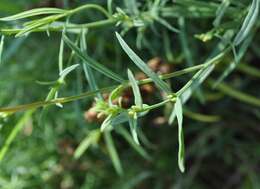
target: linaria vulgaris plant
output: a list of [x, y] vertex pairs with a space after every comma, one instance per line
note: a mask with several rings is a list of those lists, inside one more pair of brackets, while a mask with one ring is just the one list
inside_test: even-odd
[[[0, 49], [0, 65], [3, 70], [8, 61], [4, 59], [10, 40], [24, 40], [23, 44], [27, 42], [28, 38], [36, 35], [47, 40], [51, 38], [48, 43], [52, 44], [53, 38], [58, 39], [60, 47], [52, 45], [48, 48], [59, 49], [55, 54], [51, 53], [51, 64], [57, 64], [56, 78], [43, 81], [44, 77], [36, 76], [30, 83], [27, 90], [33, 90], [35, 83], [40, 86], [49, 88], [44, 98], [31, 102], [18, 100], [10, 103], [1, 101], [0, 115], [3, 120], [12, 119], [17, 113], [20, 117], [5, 136], [5, 141], [1, 140], [0, 161], [2, 162], [17, 134], [23, 130], [24, 125], [34, 117], [39, 126], [44, 128], [48, 114], [52, 106], [63, 108], [69, 103], [75, 102], [79, 104], [87, 98], [93, 100], [93, 110], [101, 121], [98, 128], [90, 129], [85, 137], [77, 146], [73, 154], [74, 159], [79, 159], [90, 146], [96, 146], [104, 135], [108, 153], [116, 171], [121, 176], [124, 172], [112, 135], [114, 131], [122, 136], [132, 147], [139, 154], [148, 161], [153, 161], [153, 157], [145, 150], [146, 137], [142, 131], [140, 121], [152, 112], [162, 108], [167, 110], [164, 116], [169, 125], [173, 125], [175, 120], [178, 126], [178, 165], [181, 172], [185, 172], [185, 143], [184, 130], [186, 125], [183, 116], [186, 114], [206, 122], [219, 122], [219, 117], [190, 112], [185, 105], [188, 101], [198, 101], [203, 104], [209, 103], [206, 94], [209, 90], [218, 91], [233, 98], [256, 107], [260, 107], [260, 102], [258, 98], [237, 90], [232, 86], [224, 82], [235, 69], [247, 74], [259, 77], [259, 71], [246, 64], [240, 64], [245, 56], [259, 30], [259, 0], [245, 1], [224, 0], [220, 1], [180, 0], [169, 1], [165, 0], [143, 1], [130, 0], [118, 4], [112, 0], [108, 0], [106, 4], [85, 4], [72, 8], [35, 8], [16, 14], [0, 18], [1, 25], [0, 32], [1, 36]], [[175, 66], [171, 73], [158, 73], [146, 63], [144, 49], [149, 50], [152, 55], [163, 53], [167, 61]], [[141, 87], [148, 84], [154, 87], [154, 91], [157, 95], [152, 103], [146, 103]], [[109, 56], [111, 64], [107, 64], [106, 59], [96, 55], [103, 49], [98, 49], [98, 43], [103, 43], [112, 52]], [[210, 20], [212, 24], [203, 31], [189, 20], [197, 20], [198, 23]], [[123, 97], [127, 90], [133, 95], [133, 102], [127, 106], [123, 105]], [[86, 22], [85, 14], [90, 15], [96, 15], [95, 21]], [[97, 30], [97, 39], [94, 46], [89, 45], [90, 41]], [[146, 78], [140, 80], [135, 76], [139, 72], [145, 73]], [[106, 30], [110, 32], [106, 36], [98, 33]], [[23, 69], [23, 60], [19, 60], [20, 69]], [[176, 56], [175, 49], [182, 52], [180, 56]], [[43, 44], [37, 44], [44, 52], [45, 48]], [[152, 43], [156, 43], [158, 49], [153, 49]], [[190, 36], [189, 28], [195, 32]], [[79, 111], [83, 111], [77, 108], [69, 111]], [[18, 49], [23, 49], [24, 45], [20, 45]], [[84, 92], [82, 85], [87, 86]], [[62, 110], [56, 109], [53, 114]], [[6, 78], [11, 73], [6, 72]], [[4, 43], [8, 37], [8, 44]], [[40, 74], [45, 74], [43, 69]], [[78, 86], [76, 91], [73, 86]], [[124, 126], [129, 125], [129, 130]], [[194, 41], [200, 45], [194, 45]], [[183, 79], [183, 76], [190, 79]], [[181, 66], [179, 62], [184, 62]], [[20, 87], [19, 83], [15, 86]], [[82, 82], [84, 77], [86, 81]]]

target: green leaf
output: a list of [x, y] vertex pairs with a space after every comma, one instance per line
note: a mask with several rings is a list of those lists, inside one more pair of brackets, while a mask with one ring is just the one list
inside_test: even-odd
[[222, 19], [230, 4], [230, 0], [222, 0], [222, 2], [218, 8], [216, 12], [216, 17], [214, 21], [213, 20], [213, 24], [216, 28], [217, 27], [219, 26]]
[[106, 116], [108, 117], [105, 119], [101, 125], [100, 130], [101, 128], [101, 132], [102, 132], [110, 126], [111, 126], [112, 114], [108, 115], [110, 116]]
[[174, 110], [176, 113], [177, 120], [178, 124], [178, 141], [179, 145], [178, 156], [178, 163], [180, 171], [183, 172], [185, 171], [184, 161], [185, 159], [185, 150], [184, 141], [183, 126], [182, 128], [183, 122], [183, 116], [182, 103], [180, 98], [177, 98], [175, 103]]
[[[220, 54], [210, 60], [209, 61], [206, 65], [206, 66], [201, 69], [194, 75], [190, 81], [186, 83], [184, 87], [177, 92], [177, 96], [181, 99], [182, 103], [186, 103], [186, 102], [191, 96], [193, 92], [208, 76], [213, 70], [215, 66], [214, 64], [209, 64], [215, 61], [219, 58], [222, 57], [222, 54]], [[176, 113], [174, 107], [168, 121], [169, 124], [172, 124], [175, 119]]]
[[2, 34], [0, 45], [0, 65], [2, 62], [2, 57], [4, 44], [4, 40], [5, 36], [3, 35]]
[[[128, 112], [126, 111], [124, 111], [120, 113], [114, 117], [113, 118], [111, 121], [111, 125], [114, 126], [124, 123], [128, 121], [129, 121], [128, 114]], [[145, 111], [145, 112], [138, 113], [137, 116], [138, 118], [141, 117], [145, 116], [148, 112], [149, 111]]]
[[252, 29], [257, 20], [259, 9], [259, 5], [260, 1], [258, 0], [253, 0], [253, 1], [250, 8], [248, 13], [244, 21], [240, 30], [237, 34], [234, 40], [234, 42], [235, 46], [239, 45], [248, 35], [249, 33]]
[[182, 89], [177, 92], [177, 96], [181, 96], [180, 97], [183, 103], [187, 103], [186, 102], [190, 97], [195, 89], [204, 81], [213, 70], [215, 66], [216, 65], [213, 64], [209, 65], [197, 72], [192, 78]]
[[164, 91], [169, 94], [171, 93], [171, 89], [169, 87], [163, 80], [159, 78], [159, 76], [150, 69], [140, 58], [135, 53], [125, 42], [120, 35], [116, 32], [116, 36], [121, 46], [126, 53], [133, 62], [147, 75], [152, 79], [155, 84], [160, 90]]
[[[96, 82], [96, 80], [94, 76], [92, 68], [86, 63], [83, 64], [83, 68], [85, 75], [85, 76], [89, 84], [91, 92], [92, 91], [98, 90], [98, 86]], [[87, 52], [86, 36], [85, 38], [87, 30], [83, 30], [81, 33], [80, 47], [82, 52], [85, 53], [83, 52], [87, 53], [86, 50]], [[103, 98], [100, 92], [99, 94], [98, 92], [97, 96], [100, 100], [101, 99]], [[83, 61], [84, 63], [84, 60]]]
[[34, 9], [22, 12], [11, 16], [0, 18], [0, 21], [12, 21], [21, 19], [35, 16], [39, 15], [54, 14], [61, 14], [66, 12], [68, 11], [56, 8], [38, 8]]
[[68, 74], [74, 70], [79, 66], [79, 64], [76, 64], [72, 65], [63, 70], [60, 74], [60, 78], [59, 78], [62, 82]]
[[[58, 80], [54, 83], [49, 92], [45, 100], [46, 101], [48, 101], [59, 98], [58, 97], [58, 93], [60, 89], [64, 84], [65, 77], [71, 72], [76, 69], [79, 65], [80, 64], [74, 64], [76, 65], [72, 65], [63, 70], [59, 75], [60, 76]], [[45, 105], [41, 113], [39, 121], [39, 124], [42, 124], [45, 120], [47, 113], [48, 107], [46, 106]], [[57, 106], [62, 108], [63, 107], [61, 103], [55, 103]]]
[[92, 145], [97, 143], [100, 137], [100, 133], [101, 134], [99, 129], [95, 129], [97, 130], [90, 131], [90, 132], [85, 138], [79, 145], [75, 151], [74, 154], [74, 158], [76, 159], [80, 158], [85, 151]]
[[138, 15], [139, 12], [136, 0], [124, 0], [124, 3], [127, 8], [127, 9], [130, 13], [130, 14], [134, 15]]
[[119, 127], [116, 127], [116, 131], [124, 137], [126, 141], [130, 144], [135, 151], [144, 158], [149, 161], [152, 160], [151, 156], [143, 149], [145, 148], [143, 148], [135, 142], [131, 136], [125, 128], [121, 126], [117, 126]]
[[64, 46], [64, 42], [62, 38], [61, 37], [60, 46], [59, 53], [58, 62], [59, 68], [59, 72], [60, 74], [63, 70], [63, 60]]
[[[194, 66], [194, 63], [192, 53], [190, 50], [188, 41], [188, 37], [186, 33], [186, 30], [185, 25], [186, 27], [185, 19], [182, 17], [181, 16], [178, 20], [178, 21], [180, 28], [181, 31], [179, 35], [180, 40], [183, 53], [186, 60], [188, 66], [190, 67]], [[200, 87], [196, 90], [196, 92], [195, 93], [198, 98], [202, 104], [203, 102], [204, 104], [205, 100]]]
[[195, 112], [193, 112], [186, 108], [185, 110], [184, 108], [184, 115], [189, 118], [200, 122], [211, 123], [217, 122], [221, 120], [221, 117], [217, 115], [208, 115]]
[[179, 29], [178, 29], [174, 27], [164, 19], [163, 19], [159, 17], [155, 18], [156, 21], [160, 23], [160, 24], [164, 26], [168, 29], [173, 32], [178, 33], [180, 32]]
[[84, 61], [84, 63], [88, 64], [89, 66], [110, 78], [121, 83], [125, 82], [124, 81], [124, 79], [120, 76], [112, 71], [105, 67], [101, 64], [97, 62], [93, 59], [88, 56], [87, 54], [83, 54], [79, 48], [75, 45], [74, 44], [68, 37], [64, 35], [63, 38], [65, 43], [75, 52], [78, 57]]
[[126, 111], [124, 111], [120, 113], [113, 118], [111, 122], [111, 125], [114, 126], [124, 123], [128, 121], [128, 112]]
[[22, 129], [26, 122], [30, 119], [32, 115], [35, 110], [30, 110], [25, 113], [24, 114], [13, 128], [11, 132], [8, 136], [7, 139], [4, 144], [1, 148], [0, 153], [0, 162], [2, 161], [11, 144], [17, 135]]
[[107, 3], [107, 9], [110, 15], [111, 14], [112, 16], [113, 12], [113, 5], [112, 7], [113, 3], [113, 0], [108, 0]]
[[108, 101], [110, 106], [111, 106], [115, 105], [113, 103], [113, 101], [119, 97], [120, 97], [120, 96], [122, 93], [124, 89], [125, 88], [121, 85], [120, 85], [114, 89], [109, 95], [109, 100]]
[[[53, 22], [66, 16], [66, 14], [60, 14], [56, 15], [53, 15], [45, 17], [44, 18], [31, 21], [24, 24], [26, 26], [20, 30], [15, 36], [18, 37], [22, 37], [20, 36], [26, 35], [35, 30], [39, 29], [40, 27], [47, 26]], [[48, 32], [48, 28], [44, 29]]]
[[112, 138], [111, 135], [110, 131], [105, 131], [104, 134], [104, 136], [107, 147], [110, 157], [113, 163], [115, 169], [118, 174], [121, 175], [123, 174], [123, 171], [121, 163], [116, 149]]
[[252, 41], [253, 37], [254, 36], [252, 36], [248, 37], [245, 41], [243, 41], [241, 46], [237, 54], [234, 59], [234, 61], [232, 61], [220, 76], [217, 80], [215, 84], [213, 85], [213, 89], [214, 88], [226, 78], [239, 64], [241, 60], [244, 56], [248, 49]]
[[129, 123], [132, 136], [136, 144], [140, 145], [138, 138], [137, 131], [137, 117], [136, 115], [134, 116], [129, 116]]
[[[235, 89], [231, 87], [223, 82], [216, 87], [216, 89], [229, 96], [233, 98], [239, 100], [237, 101], [242, 102], [258, 107], [260, 107], [260, 99], [251, 95], [245, 93]], [[209, 80], [209, 83], [211, 84], [214, 82], [211, 80]]]
[[135, 100], [135, 105], [142, 108], [143, 102], [142, 104], [142, 99], [139, 87], [137, 81], [136, 81], [134, 76], [130, 69], [127, 70], [129, 81], [130, 83], [134, 94]]

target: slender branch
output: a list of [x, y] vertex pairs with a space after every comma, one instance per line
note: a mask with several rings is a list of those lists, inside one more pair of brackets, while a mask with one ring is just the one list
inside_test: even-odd
[[[63, 104], [69, 102], [86, 98], [95, 96], [98, 93], [102, 93], [111, 91], [117, 87], [119, 86], [117, 84], [116, 86], [112, 86], [89, 92], [86, 92], [78, 95], [60, 98], [55, 99], [48, 101], [40, 101], [28, 104], [20, 105], [12, 107], [8, 107], [0, 108], [0, 113], [12, 114], [13, 113], [30, 109], [37, 108], [49, 105], [57, 104], [58, 103]], [[172, 78], [189, 73], [200, 69], [204, 66], [201, 64], [196, 66], [188, 68], [168, 74], [162, 75], [160, 77], [165, 80], [166, 79]], [[149, 77], [148, 79], [144, 79], [139, 81], [138, 84], [141, 85], [151, 83], [152, 81]], [[125, 86], [123, 87], [127, 87], [129, 86], [129, 82], [127, 81], [121, 85]]]
[[[88, 29], [104, 27], [116, 24], [118, 21], [118, 19], [116, 18], [109, 18], [111, 19], [107, 19], [99, 21], [83, 24], [69, 24], [66, 26], [67, 30], [67, 32], [71, 32], [71, 33], [75, 32], [75, 28], [79, 30], [79, 32], [83, 29]], [[43, 26], [45, 27], [38, 28], [30, 32], [44, 32], [48, 31], [57, 32], [62, 32], [64, 27], [64, 25], [57, 26], [53, 26], [49, 25], [50, 26]], [[5, 29], [0, 29], [0, 33], [4, 34], [5, 35], [13, 35], [18, 33], [22, 31], [24, 29], [22, 28], [6, 28], [8, 29], [3, 28]]]
[[[259, 107], [260, 107], [260, 99], [250, 95], [242, 92], [235, 89], [234, 89], [228, 85], [223, 82], [221, 82], [216, 88], [216, 89], [229, 96], [233, 98], [246, 103], [252, 105]], [[210, 80], [208, 82], [212, 87], [215, 82], [216, 81]]]
[[90, 9], [95, 9], [103, 13], [107, 18], [111, 18], [112, 17], [111, 14], [110, 14], [102, 7], [98, 5], [94, 4], [88, 4], [81, 6], [74, 9], [70, 11], [69, 10], [69, 15], [72, 15], [79, 12], [83, 10]]

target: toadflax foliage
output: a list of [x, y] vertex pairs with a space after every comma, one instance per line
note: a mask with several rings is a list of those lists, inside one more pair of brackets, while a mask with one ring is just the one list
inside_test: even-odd
[[[4, 162], [4, 157], [18, 133], [26, 122], [35, 115], [41, 114], [40, 124], [44, 127], [45, 117], [51, 106], [66, 107], [66, 103], [70, 103], [89, 98], [93, 100], [93, 110], [102, 121], [96, 129], [90, 130], [74, 152], [74, 158], [79, 159], [87, 149], [98, 144], [102, 135], [107, 146], [107, 151], [118, 174], [123, 176], [124, 170], [112, 135], [114, 131], [122, 136], [132, 147], [136, 152], [149, 161], [153, 161], [153, 157], [145, 149], [141, 120], [155, 110], [168, 107], [165, 117], [168, 121], [169, 125], [173, 125], [176, 116], [178, 139], [178, 165], [181, 172], [185, 172], [185, 135], [184, 131], [186, 126], [184, 115], [188, 101], [196, 101], [198, 96], [201, 102], [206, 102], [203, 85], [215, 86], [217, 90], [240, 101], [259, 107], [260, 101], [255, 97], [236, 90], [223, 82], [235, 68], [259, 77], [259, 73], [252, 68], [239, 65], [251, 44], [259, 27], [259, 0], [238, 2], [233, 0], [213, 1], [187, 0], [177, 0], [173, 1], [163, 0], [146, 1], [142, 2], [131, 0], [121, 4], [110, 0], [103, 4], [84, 4], [74, 8], [37, 8], [0, 18], [1, 25], [0, 30], [1, 37], [0, 46], [0, 65], [10, 63], [4, 60], [7, 47], [5, 43], [6, 38], [14, 40], [25, 39], [38, 35], [42, 38], [54, 37], [59, 39], [59, 52], [55, 55], [58, 69], [56, 80], [48, 81], [37, 81], [41, 85], [47, 85], [50, 89], [46, 94], [45, 100], [39, 100], [31, 103], [15, 102], [23, 105], [0, 106], [0, 116], [5, 119], [10, 118], [21, 112], [20, 117], [2, 143], [0, 154], [0, 161]], [[109, 38], [114, 39], [115, 43], [110, 45], [103, 36], [99, 36], [103, 41], [113, 52], [108, 56], [115, 62], [121, 56], [120, 71], [116, 68], [116, 64], [107, 64], [105, 60], [97, 58], [88, 43], [91, 39], [88, 34], [98, 29], [104, 31], [109, 31]], [[178, 68], [170, 73], [158, 73], [145, 61], [145, 49], [154, 52], [161, 50], [169, 61], [173, 60], [178, 62], [178, 58], [188, 63], [181, 66], [176, 64]], [[71, 78], [77, 73], [79, 78], [86, 78], [84, 83], [89, 90], [70, 93], [64, 93], [67, 82], [78, 85], [77, 80]], [[192, 19], [201, 21], [206, 20], [214, 20], [208, 31], [194, 30], [192, 37], [187, 34]], [[155, 86], [156, 102], [146, 104], [142, 86], [148, 85]], [[203, 62], [195, 62], [194, 58], [199, 50], [193, 45], [194, 41], [210, 49], [210, 53], [196, 59]], [[77, 22], [77, 18], [86, 13], [98, 15], [94, 21], [84, 22]], [[126, 90], [133, 95], [133, 103], [128, 106], [123, 106], [123, 100]], [[155, 38], [159, 38], [158, 49], [152, 49], [152, 42]], [[174, 53], [174, 49], [182, 49], [184, 56], [177, 57]], [[146, 77], [139, 80], [134, 73], [140, 72]], [[184, 81], [178, 78], [188, 74], [189, 79]], [[174, 38], [177, 43], [169, 44], [170, 38]], [[211, 75], [218, 76], [218, 79], [209, 78]], [[219, 120], [211, 117], [205, 120]], [[214, 45], [206, 45], [214, 40]], [[129, 125], [129, 129], [124, 128], [125, 124]], [[96, 43], [95, 52], [99, 51]], [[221, 74], [217, 71], [221, 69]], [[104, 94], [108, 94], [106, 99]], [[58, 109], [54, 111], [63, 111]]]

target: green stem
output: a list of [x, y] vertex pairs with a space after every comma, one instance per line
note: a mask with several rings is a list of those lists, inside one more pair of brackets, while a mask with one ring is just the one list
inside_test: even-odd
[[[159, 77], [164, 80], [179, 76], [185, 74], [199, 70], [204, 67], [204, 64], [200, 64], [195, 66], [187, 68], [186, 68], [182, 70], [174, 72], [168, 74], [160, 75]], [[146, 79], [141, 80], [137, 83], [140, 85], [147, 84], [147, 83], [151, 83], [152, 81], [152, 79], [148, 78]]]
[[[197, 74], [200, 72], [202, 72], [204, 68], [206, 68], [211, 65], [212, 65], [216, 64], [215, 65], [219, 63], [221, 59], [222, 58], [230, 51], [230, 47], [228, 47], [228, 48], [214, 57], [207, 61], [203, 64], [202, 64], [203, 66]], [[177, 93], [176, 92], [177, 96], [183, 95], [182, 94], [193, 84], [193, 80], [188, 81]]]
[[[78, 30], [85, 29], [98, 28], [107, 26], [115, 24], [117, 21], [118, 23], [118, 19], [114, 18], [110, 18], [110, 19], [103, 20], [89, 23], [83, 24], [73, 24], [66, 26], [68, 32], [72, 32], [72, 33], [74, 32], [69, 30], [71, 30], [80, 29]], [[50, 26], [47, 26], [33, 30], [32, 32], [44, 32], [48, 30], [49, 31], [55, 32], [59, 32], [63, 31], [64, 27], [63, 25], [61, 26], [54, 27]], [[16, 34], [22, 31], [24, 29], [22, 28], [16, 28], [12, 29], [0, 29], [0, 33], [1, 33], [5, 35], [11, 35]]]
[[68, 15], [72, 15], [79, 12], [83, 10], [90, 9], [95, 9], [103, 13], [107, 18], [111, 18], [113, 16], [111, 15], [102, 7], [98, 5], [94, 4], [87, 4], [82, 6], [81, 6], [69, 11]]
[[[100, 89], [95, 91], [87, 92], [78, 95], [67, 97], [54, 99], [49, 101], [41, 101], [28, 104], [20, 105], [13, 107], [0, 108], [0, 113], [4, 113], [11, 114], [20, 111], [24, 111], [28, 109], [37, 108], [42, 107], [47, 105], [51, 105], [59, 103], [61, 104], [73, 101], [95, 96], [98, 93], [102, 93], [111, 91], [117, 87], [119, 86], [117, 84], [116, 86], [112, 86]], [[159, 76], [163, 79], [167, 79], [172, 78], [188, 73], [201, 69], [202, 64], [197, 66], [191, 67], [189, 68], [168, 74], [163, 75]], [[143, 79], [145, 80], [141, 80], [137, 83], [140, 85], [151, 83], [153, 81], [150, 79]], [[127, 82], [123, 84], [124, 87], [128, 87], [129, 86], [129, 82]]]
[[148, 111], [161, 107], [170, 102], [172, 102], [172, 100], [171, 99], [167, 99], [163, 101], [149, 106], [142, 109], [140, 110], [143, 112]]
[[[259, 107], [260, 107], [260, 99], [259, 99], [255, 97], [239, 91], [232, 88], [226, 84], [222, 82], [216, 88], [216, 89], [229, 96], [240, 101]], [[209, 84], [212, 85], [214, 84], [214, 81], [212, 80], [208, 80]]]

